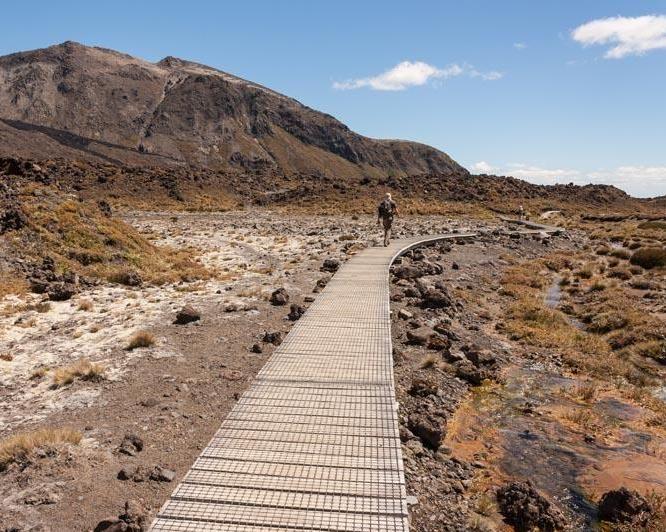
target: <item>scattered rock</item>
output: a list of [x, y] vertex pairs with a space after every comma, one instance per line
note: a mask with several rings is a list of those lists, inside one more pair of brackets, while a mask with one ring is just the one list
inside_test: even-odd
[[50, 283], [46, 289], [46, 292], [50, 300], [55, 301], [65, 301], [70, 299], [78, 292], [77, 287], [73, 283], [61, 282], [53, 282], [55, 283]]
[[406, 334], [409, 343], [415, 345], [420, 345], [422, 346], [428, 344], [431, 337], [435, 334], [433, 330], [427, 327], [420, 327], [414, 330], [408, 330]]
[[531, 482], [512, 482], [503, 486], [498, 490], [497, 495], [500, 511], [508, 523], [513, 525], [517, 532], [529, 532], [536, 529], [546, 532], [550, 532], [563, 529], [565, 522], [564, 517], [560, 511], [535, 490]]
[[118, 451], [121, 453], [126, 454], [130, 456], [134, 456], [138, 452], [142, 451], [144, 445], [143, 440], [139, 437], [133, 434], [127, 434], [123, 439], [119, 447]]
[[155, 466], [155, 467], [150, 474], [150, 479], [155, 481], [164, 482], [171, 482], [175, 479], [176, 473], [175, 471], [159, 466]]
[[599, 502], [599, 519], [605, 521], [617, 523], [632, 523], [636, 525], [644, 525], [647, 520], [652, 509], [648, 501], [636, 491], [622, 487], [619, 489], [609, 491], [603, 494]]
[[175, 324], [183, 325], [194, 322], [199, 321], [201, 317], [200, 313], [190, 305], [187, 305], [180, 310], [176, 315]]
[[340, 261], [336, 259], [328, 258], [324, 260], [324, 261], [319, 271], [334, 273], [339, 269], [340, 265]]
[[263, 352], [262, 346], [260, 344], [256, 343], [254, 344], [253, 344], [250, 350], [254, 353], [259, 354]]
[[430, 287], [422, 294], [421, 306], [424, 308], [435, 309], [452, 307], [454, 302], [452, 298], [446, 289]]
[[282, 333], [278, 331], [274, 332], [265, 332], [262, 340], [263, 342], [272, 344], [276, 346], [280, 345], [282, 343], [283, 339]]
[[404, 320], [408, 320], [413, 318], [414, 317], [413, 313], [410, 312], [405, 309], [400, 309], [398, 312], [398, 317]]
[[424, 446], [434, 450], [438, 449], [445, 434], [443, 423], [440, 420], [423, 413], [416, 413], [409, 416], [408, 421], [408, 427], [414, 435], [420, 439]]
[[270, 299], [271, 304], [275, 306], [282, 306], [286, 305], [289, 301], [289, 295], [284, 288], [278, 288], [271, 294]]
[[438, 391], [438, 386], [437, 382], [434, 378], [427, 376], [417, 376], [413, 378], [411, 386], [409, 392], [410, 395], [415, 396], [421, 396], [436, 395]]
[[296, 321], [302, 317], [306, 311], [307, 310], [303, 307], [295, 304], [290, 305], [290, 311], [288, 315], [288, 319], [291, 321]]
[[28, 219], [24, 212], [17, 205], [9, 208], [0, 213], [0, 234], [11, 231], [18, 230], [24, 227], [28, 224]]

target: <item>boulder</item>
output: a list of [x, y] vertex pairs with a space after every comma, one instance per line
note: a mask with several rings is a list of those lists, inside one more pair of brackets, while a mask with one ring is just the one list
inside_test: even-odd
[[599, 519], [605, 521], [616, 523], [632, 523], [638, 525], [644, 525], [652, 509], [648, 501], [636, 491], [622, 487], [619, 489], [609, 491], [603, 494], [599, 502]]
[[280, 345], [283, 340], [281, 332], [277, 331], [275, 332], [265, 332], [262, 341], [266, 343], [270, 343], [276, 346]]
[[421, 294], [421, 307], [431, 309], [450, 308], [453, 304], [453, 300], [446, 289], [443, 290], [435, 287], [431, 287]]
[[408, 427], [411, 432], [420, 439], [424, 446], [433, 450], [437, 450], [440, 445], [445, 433], [444, 427], [440, 420], [433, 417], [427, 414], [421, 413], [416, 413], [409, 416], [408, 421]]
[[182, 325], [198, 321], [202, 318], [199, 312], [191, 306], [187, 305], [180, 310], [176, 315], [176, 318], [174, 322], [176, 324]]
[[160, 482], [172, 482], [175, 478], [176, 472], [158, 465], [159, 466], [155, 466], [151, 473], [149, 479]]
[[124, 437], [119, 447], [118, 451], [122, 453], [127, 455], [134, 456], [138, 452], [142, 451], [144, 445], [143, 440], [139, 437], [133, 434], [128, 434], [124, 436]]
[[13, 206], [0, 213], [0, 235], [6, 232], [18, 230], [24, 227], [28, 224], [28, 219], [24, 212], [18, 206]]
[[296, 321], [299, 319], [305, 314], [306, 310], [304, 307], [294, 304], [293, 303], [290, 307], [290, 311], [288, 315], [288, 319], [291, 321]]
[[415, 396], [421, 396], [436, 395], [438, 391], [438, 385], [436, 381], [431, 377], [427, 376], [417, 376], [413, 378], [411, 386], [409, 392], [410, 395]]
[[536, 529], [546, 532], [551, 532], [563, 529], [565, 524], [564, 515], [546, 499], [536, 491], [531, 482], [512, 482], [501, 487], [496, 494], [500, 511], [508, 523], [514, 526], [516, 532], [529, 532]]
[[324, 260], [324, 261], [320, 269], [320, 271], [333, 273], [337, 271], [340, 267], [340, 261], [336, 259], [328, 258]]
[[289, 295], [284, 288], [278, 288], [271, 294], [270, 299], [271, 304], [275, 306], [283, 306], [289, 303]]
[[78, 290], [76, 285], [72, 283], [64, 282], [54, 282], [49, 284], [46, 288], [46, 292], [50, 300], [55, 301], [65, 301], [70, 299], [76, 294]]
[[433, 330], [428, 327], [420, 327], [413, 330], [408, 330], [406, 334], [409, 343], [415, 345], [420, 345], [422, 346], [428, 344], [432, 336], [435, 334]]

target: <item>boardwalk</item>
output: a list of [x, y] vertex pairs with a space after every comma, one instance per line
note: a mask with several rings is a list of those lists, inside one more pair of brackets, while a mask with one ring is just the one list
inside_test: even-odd
[[408, 530], [406, 497], [393, 381], [388, 268], [395, 257], [406, 250], [427, 241], [474, 236], [453, 234], [397, 241], [386, 247], [368, 248], [343, 265], [266, 364], [158, 514], [151, 530], [163, 532], [216, 531], [254, 532], [317, 531], [373, 531], [400, 532]]

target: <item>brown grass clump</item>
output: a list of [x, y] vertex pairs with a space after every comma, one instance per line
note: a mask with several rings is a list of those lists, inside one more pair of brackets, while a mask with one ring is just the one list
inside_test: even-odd
[[423, 359], [420, 364], [420, 368], [424, 369], [432, 367], [436, 365], [438, 361], [438, 357], [435, 355], [431, 353], [432, 354], [427, 354]]
[[8, 353], [3, 353], [1, 354], [0, 355], [0, 360], [10, 362], [13, 360], [14, 356]]
[[155, 336], [151, 333], [147, 331], [139, 331], [131, 337], [126, 350], [133, 350], [139, 348], [146, 348], [150, 347], [154, 345], [156, 341]]
[[78, 310], [88, 312], [92, 310], [93, 308], [93, 304], [90, 300], [84, 299], [79, 302], [78, 306]]
[[15, 435], [0, 441], [0, 471], [4, 471], [10, 464], [24, 460], [37, 448], [52, 447], [61, 444], [65, 444], [78, 445], [82, 438], [81, 433], [75, 430], [66, 428], [46, 428], [31, 432]]
[[593, 401], [597, 397], [598, 388], [596, 384], [592, 382], [587, 382], [585, 383], [581, 383], [577, 388], [575, 394], [580, 400], [587, 402]]
[[[55, 261], [59, 273], [69, 271], [95, 278], [108, 280], [116, 278], [124, 271], [134, 272], [145, 282], [158, 284], [212, 277], [213, 273], [196, 261], [196, 251], [191, 249], [176, 250], [154, 245], [131, 226], [118, 219], [105, 215], [94, 201], [76, 201], [49, 186], [32, 185], [41, 189], [42, 194], [37, 195], [25, 188], [21, 194], [22, 207], [29, 220], [28, 226], [7, 235], [6, 239], [9, 251], [19, 257], [38, 264], [47, 255]], [[7, 288], [3, 288], [5, 281], [0, 271], [0, 297]], [[16, 272], [8, 272], [9, 279], [18, 277]]]
[[106, 368], [100, 364], [93, 363], [89, 360], [84, 358], [67, 367], [56, 369], [53, 374], [52, 388], [56, 388], [71, 384], [77, 379], [86, 380], [93, 380], [97, 381], [102, 379]]
[[662, 248], [652, 247], [650, 248], [642, 248], [638, 250], [632, 255], [630, 260], [631, 264], [639, 266], [645, 269], [651, 269], [661, 267], [666, 267], [666, 249]]
[[632, 256], [631, 252], [625, 249], [621, 248], [618, 248], [613, 250], [610, 254], [614, 257], [619, 259], [628, 260]]

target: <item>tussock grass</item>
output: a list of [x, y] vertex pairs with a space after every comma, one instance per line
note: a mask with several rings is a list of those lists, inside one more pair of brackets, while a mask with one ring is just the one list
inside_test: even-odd
[[[124, 272], [136, 272], [145, 283], [160, 284], [211, 277], [214, 273], [196, 261], [197, 250], [190, 249], [175, 249], [154, 245], [131, 226], [118, 219], [105, 216], [96, 203], [89, 201], [77, 201], [47, 186], [33, 185], [41, 190], [42, 194], [38, 195], [26, 190], [21, 195], [22, 205], [30, 223], [19, 231], [12, 232], [6, 238], [9, 250], [17, 256], [38, 263], [47, 255], [55, 261], [59, 273], [69, 271], [90, 277], [112, 281], [121, 280]], [[16, 280], [17, 272], [9, 272], [9, 279], [0, 274], [0, 296], [9, 289], [12, 294], [22, 285], [21, 291], [27, 291], [27, 283], [13, 283], [18, 287], [3, 287], [12, 277]], [[25, 245], [26, 240], [34, 244], [29, 246]]]
[[52, 383], [52, 387], [56, 388], [68, 385], [78, 379], [85, 380], [92, 380], [97, 381], [103, 379], [106, 369], [102, 364], [93, 363], [89, 360], [84, 358], [69, 366], [57, 369], [53, 372]]
[[425, 356], [424, 357], [419, 365], [421, 369], [432, 368], [430, 367], [436, 366], [439, 359], [438, 358], [435, 354], [430, 353]]
[[90, 300], [84, 299], [79, 302], [78, 307], [77, 305], [78, 310], [88, 312], [92, 310], [93, 308], [93, 304]]
[[636, 251], [631, 257], [630, 262], [634, 265], [640, 266], [645, 269], [661, 268], [666, 267], [666, 249], [654, 247], [642, 248]]
[[126, 349], [130, 351], [139, 348], [147, 348], [152, 346], [155, 344], [156, 340], [154, 335], [148, 331], [139, 331], [131, 337]]
[[15, 435], [0, 441], [0, 471], [4, 471], [11, 463], [18, 462], [24, 460], [36, 449], [56, 446], [62, 444], [78, 445], [82, 438], [81, 433], [75, 430], [67, 428], [46, 428]]

